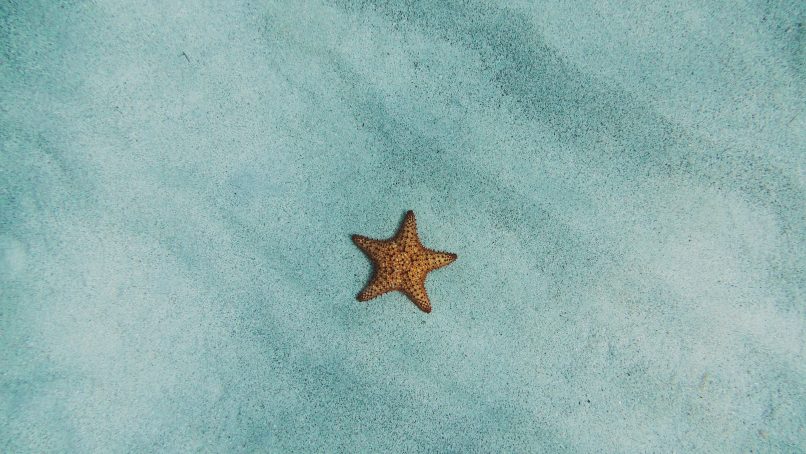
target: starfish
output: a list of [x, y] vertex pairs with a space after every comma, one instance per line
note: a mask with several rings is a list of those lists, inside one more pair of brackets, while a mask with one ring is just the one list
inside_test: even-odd
[[386, 240], [378, 240], [354, 234], [351, 239], [374, 263], [375, 271], [371, 280], [357, 296], [358, 301], [367, 301], [388, 292], [397, 290], [405, 294], [418, 308], [427, 313], [431, 313], [431, 305], [425, 287], [425, 281], [428, 273], [451, 263], [458, 258], [456, 254], [431, 250], [422, 245], [417, 234], [415, 215], [410, 209], [406, 214], [402, 224], [394, 237]]

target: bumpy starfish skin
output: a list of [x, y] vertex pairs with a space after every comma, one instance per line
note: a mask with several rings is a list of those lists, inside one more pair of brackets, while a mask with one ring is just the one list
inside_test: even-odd
[[386, 240], [377, 240], [358, 235], [351, 237], [356, 245], [365, 252], [375, 265], [375, 272], [369, 283], [357, 296], [358, 301], [367, 301], [388, 292], [397, 290], [403, 293], [423, 311], [427, 313], [431, 312], [431, 304], [425, 288], [426, 273], [450, 264], [457, 258], [457, 254], [435, 251], [424, 247], [418, 237], [415, 217], [413, 211], [408, 211], [400, 228], [395, 236]]

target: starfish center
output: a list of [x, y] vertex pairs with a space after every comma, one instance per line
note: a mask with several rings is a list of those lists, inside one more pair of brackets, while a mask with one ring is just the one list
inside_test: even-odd
[[392, 262], [393, 260], [395, 270], [400, 271], [406, 270], [412, 266], [413, 261], [413, 257], [402, 249], [398, 249], [398, 251], [393, 255]]

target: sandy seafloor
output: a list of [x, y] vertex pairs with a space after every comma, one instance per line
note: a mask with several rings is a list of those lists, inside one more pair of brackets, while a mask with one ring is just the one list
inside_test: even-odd
[[[0, 452], [804, 452], [806, 445], [806, 149], [804, 4], [798, 1], [692, 2], [265, 1], [4, 1], [0, 3]], [[350, 234], [390, 237], [407, 209], [415, 210], [424, 244], [459, 254], [458, 262], [431, 275], [427, 285], [435, 310], [427, 316], [398, 293], [361, 304], [354, 299], [370, 274], [370, 261], [350, 242]]]

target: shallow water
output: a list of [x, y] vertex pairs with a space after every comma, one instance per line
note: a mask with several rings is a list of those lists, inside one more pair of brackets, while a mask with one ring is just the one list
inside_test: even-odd
[[[4, 452], [297, 451], [392, 452], [797, 452], [806, 450], [806, 279], [804, 42], [803, 3], [664, 2], [514, 3], [341, 1], [99, 2], [13, 2], [0, 6], [0, 446]], [[424, 245], [459, 254], [455, 263], [430, 275], [427, 286], [434, 310], [428, 316], [396, 292], [362, 304], [354, 299], [371, 274], [371, 265], [349, 236], [391, 237], [407, 209], [414, 209]]]

